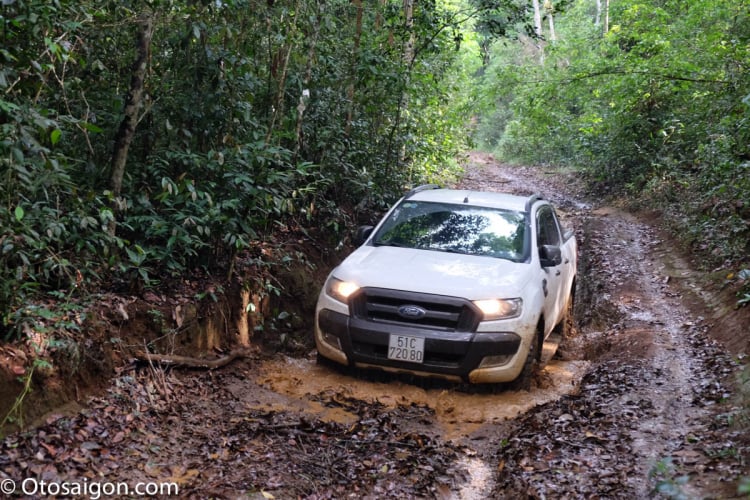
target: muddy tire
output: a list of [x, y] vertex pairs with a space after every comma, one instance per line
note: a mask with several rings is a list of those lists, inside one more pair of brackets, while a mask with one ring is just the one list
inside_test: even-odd
[[518, 377], [508, 384], [509, 389], [516, 391], [529, 391], [531, 388], [531, 382], [539, 364], [541, 349], [540, 336], [538, 330], [534, 335], [530, 346], [529, 351], [522, 370]]
[[572, 294], [567, 303], [564, 317], [560, 324], [556, 328], [561, 335], [563, 339], [574, 337], [576, 333], [574, 310], [574, 297]]

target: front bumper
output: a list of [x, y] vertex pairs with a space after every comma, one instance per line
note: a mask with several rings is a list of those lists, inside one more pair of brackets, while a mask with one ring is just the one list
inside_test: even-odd
[[[420, 328], [384, 322], [375, 322], [350, 316], [341, 312], [323, 308], [318, 313], [315, 328], [315, 339], [318, 350], [322, 355], [339, 363], [398, 372], [412, 373], [417, 375], [481, 383], [507, 382], [516, 378], [520, 372], [525, 357], [518, 354], [527, 352], [523, 338], [514, 332], [467, 332]], [[388, 359], [387, 354], [390, 334], [415, 336], [424, 338], [424, 360], [420, 364]], [[481, 366], [486, 357], [504, 357], [505, 362], [496, 366], [490, 365]]]

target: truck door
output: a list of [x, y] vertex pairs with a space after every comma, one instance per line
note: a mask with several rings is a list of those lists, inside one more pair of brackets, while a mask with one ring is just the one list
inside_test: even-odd
[[[542, 275], [545, 299], [544, 306], [544, 313], [546, 320], [546, 328], [545, 335], [549, 333], [564, 309], [562, 302], [564, 277], [562, 272], [565, 265], [565, 255], [563, 255], [563, 261], [556, 266], [543, 269]], [[537, 213], [537, 252], [539, 252], [543, 245], [562, 246], [562, 240], [559, 225], [551, 206], [546, 205], [541, 207]]]

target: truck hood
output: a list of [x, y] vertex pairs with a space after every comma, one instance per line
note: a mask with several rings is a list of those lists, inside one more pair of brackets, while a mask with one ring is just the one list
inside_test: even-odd
[[348, 257], [331, 274], [339, 279], [352, 282], [361, 287], [375, 287], [410, 291], [465, 298], [469, 300], [519, 297], [530, 276], [529, 263], [519, 263], [493, 257], [473, 256], [451, 253], [384, 246], [364, 246], [359, 248]]

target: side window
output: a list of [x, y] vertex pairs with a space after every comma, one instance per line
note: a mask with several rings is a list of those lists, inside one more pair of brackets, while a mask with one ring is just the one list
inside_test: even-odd
[[546, 245], [552, 245], [559, 246], [561, 243], [560, 230], [554, 213], [550, 207], [544, 207], [539, 210], [537, 217], [537, 238], [539, 246]]

